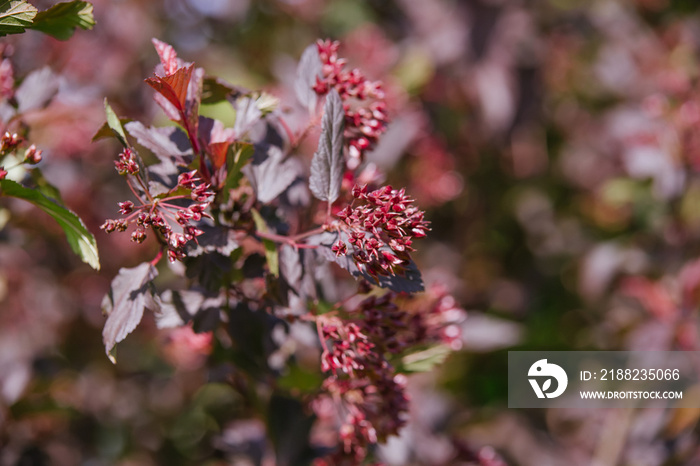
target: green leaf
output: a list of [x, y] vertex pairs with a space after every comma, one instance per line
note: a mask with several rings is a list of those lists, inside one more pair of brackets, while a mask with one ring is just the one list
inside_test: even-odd
[[34, 23], [31, 27], [54, 37], [60, 40], [67, 40], [72, 36], [76, 28], [80, 28], [86, 30], [92, 29], [95, 24], [93, 13], [93, 5], [88, 2], [75, 0], [75, 1], [59, 3], [48, 9], [38, 13], [34, 19]]
[[104, 103], [108, 127], [111, 129], [124, 147], [128, 147], [128, 143], [127, 141], [125, 132], [120, 119], [117, 116], [109, 104], [106, 97]]
[[222, 189], [223, 202], [227, 202], [230, 190], [238, 187], [243, 174], [242, 169], [250, 160], [254, 153], [254, 147], [251, 143], [237, 142], [230, 146], [227, 156], [227, 176]]
[[99, 256], [94, 236], [89, 232], [79, 217], [65, 207], [52, 200], [37, 190], [26, 188], [15, 182], [7, 179], [0, 181], [1, 194], [26, 200], [36, 205], [54, 218], [64, 231], [67, 239], [73, 251], [85, 262], [98, 271], [100, 267]]
[[[273, 241], [266, 239], [262, 239], [266, 257], [270, 273], [277, 277], [279, 276], [279, 258], [276, 245]], [[267, 225], [262, 217], [257, 210], [251, 208], [251, 211], [257, 230], [265, 233], [269, 232]]]
[[25, 1], [17, 0], [0, 0], [0, 36], [4, 36], [8, 34], [15, 34], [24, 32], [26, 28], [31, 27], [38, 10], [32, 5]]
[[228, 83], [220, 78], [206, 76], [203, 81], [203, 88], [201, 100], [201, 104], [215, 104], [226, 100], [231, 96], [237, 96], [243, 93], [241, 89]]
[[446, 345], [440, 344], [417, 352], [406, 355], [401, 358], [400, 372], [408, 373], [415, 372], [427, 372], [431, 370], [436, 366], [444, 362], [447, 357], [451, 352], [451, 349]]
[[[98, 130], [93, 136], [91, 141], [94, 142], [98, 141], [98, 140], [110, 138], [115, 136], [115, 134], [106, 121]], [[129, 118], [119, 118], [119, 122], [122, 127], [128, 123], [132, 122], [133, 120]]]

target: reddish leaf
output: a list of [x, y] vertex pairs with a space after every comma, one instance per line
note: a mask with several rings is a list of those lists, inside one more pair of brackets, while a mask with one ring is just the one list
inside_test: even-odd
[[146, 79], [146, 82], [173, 105], [177, 109], [183, 121], [185, 118], [185, 111], [189, 85], [192, 75], [194, 69], [194, 65], [190, 65], [179, 69], [174, 73], [165, 77], [155, 77]]
[[176, 72], [178, 65], [177, 54], [173, 47], [168, 44], [157, 39], [153, 38], [152, 42], [158, 54], [166, 75], [170, 75]]
[[226, 162], [227, 152], [230, 145], [230, 141], [226, 141], [222, 142], [217, 142], [209, 144], [207, 151], [209, 153], [214, 169], [217, 170], [223, 166]]

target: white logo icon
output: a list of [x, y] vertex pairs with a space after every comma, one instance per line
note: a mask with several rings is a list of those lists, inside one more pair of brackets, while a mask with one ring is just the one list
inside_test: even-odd
[[[566, 389], [568, 382], [568, 378], [566, 372], [559, 366], [555, 364], [547, 363], [547, 359], [542, 359], [535, 362], [530, 368], [528, 372], [528, 377], [547, 377], [541, 387], [536, 379], [532, 378], [528, 379], [534, 390], [538, 398], [555, 398], [561, 395]], [[552, 392], [548, 392], [551, 386], [552, 378], [556, 379], [557, 385], [556, 389]]]

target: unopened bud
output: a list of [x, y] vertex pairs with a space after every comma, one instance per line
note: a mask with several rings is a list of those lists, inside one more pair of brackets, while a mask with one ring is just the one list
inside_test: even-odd
[[17, 147], [21, 141], [21, 138], [15, 133], [5, 132], [0, 141], [0, 148], [3, 152], [11, 150]]
[[24, 162], [33, 165], [39, 163], [42, 159], [42, 150], [36, 148], [36, 146], [32, 144], [25, 152]]

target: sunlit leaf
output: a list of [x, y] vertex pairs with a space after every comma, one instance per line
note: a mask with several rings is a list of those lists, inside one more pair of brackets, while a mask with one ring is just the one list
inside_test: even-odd
[[284, 159], [284, 155], [279, 147], [271, 145], [267, 146], [257, 146], [252, 163], [247, 166], [244, 171], [248, 177], [255, 191], [257, 197], [260, 202], [268, 203], [276, 198], [286, 190], [294, 181], [297, 176], [296, 161], [292, 159]]
[[332, 203], [338, 198], [342, 182], [344, 166], [343, 147], [344, 142], [343, 137], [345, 115], [341, 98], [336, 91], [332, 90], [326, 98], [322, 123], [322, 130], [317, 150], [312, 158], [309, 185], [311, 191], [318, 199]]
[[17, 0], [0, 0], [0, 36], [21, 33], [31, 26], [37, 14], [37, 9], [32, 5], [25, 1]]
[[89, 232], [79, 217], [70, 210], [47, 197], [38, 190], [26, 188], [13, 181], [5, 179], [0, 181], [1, 195], [9, 196], [23, 199], [32, 203], [50, 215], [61, 226], [72, 249], [82, 260], [96, 270], [100, 268], [99, 256], [94, 236]]
[[146, 261], [134, 268], [122, 268], [112, 282], [109, 292], [102, 301], [102, 310], [108, 316], [103, 331], [103, 340], [108, 357], [115, 363], [112, 351], [115, 345], [121, 341], [134, 330], [141, 320], [145, 309], [149, 308], [153, 310], [157, 308], [152, 289], [152, 281], [158, 274], [156, 268]]
[[124, 147], [128, 147], [128, 144], [122, 123], [114, 111], [109, 104], [105, 97], [104, 103], [107, 122], [108, 127], [111, 129]]
[[401, 360], [401, 372], [426, 372], [431, 370], [436, 366], [443, 363], [452, 350], [446, 345], [437, 345], [427, 349], [404, 356]]
[[93, 14], [93, 5], [88, 2], [75, 0], [75, 1], [59, 3], [44, 11], [39, 12], [34, 19], [34, 23], [31, 28], [38, 30], [61, 40], [67, 40], [72, 36], [76, 28], [80, 28], [84, 30], [90, 30], [95, 24], [95, 20]]

